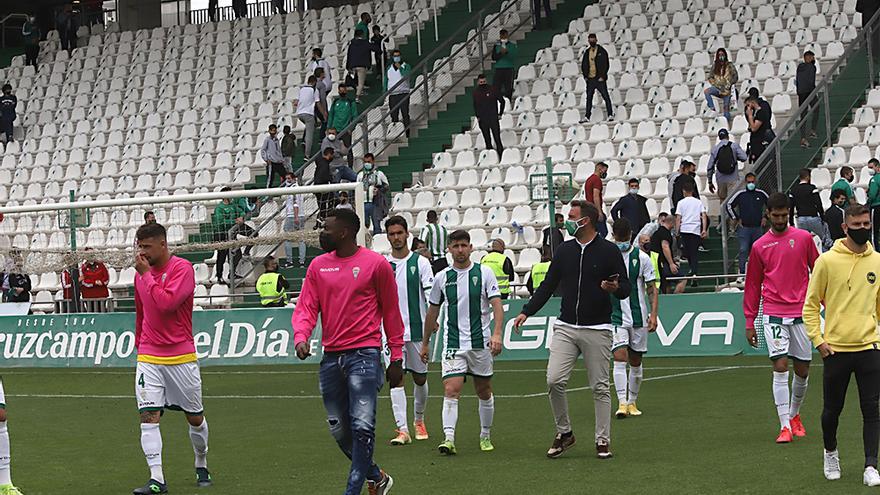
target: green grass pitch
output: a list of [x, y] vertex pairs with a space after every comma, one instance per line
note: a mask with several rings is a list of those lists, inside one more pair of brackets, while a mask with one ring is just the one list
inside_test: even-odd
[[[822, 477], [821, 404], [821, 364], [817, 359], [802, 415], [809, 436], [786, 446], [773, 443], [779, 428], [772, 399], [770, 363], [764, 358], [648, 358], [639, 404], [643, 417], [612, 421], [612, 460], [597, 460], [593, 442], [593, 406], [583, 366], [570, 379], [570, 409], [578, 444], [558, 460], [544, 457], [554, 434], [544, 378], [544, 361], [496, 363], [494, 453], [479, 452], [477, 403], [469, 382], [460, 405], [456, 457], [442, 458], [435, 449], [442, 438], [441, 418], [442, 392], [437, 365], [432, 365], [427, 420], [431, 440], [393, 448], [387, 444], [394, 431], [386, 386], [381, 393], [378, 409], [376, 461], [395, 478], [394, 494], [552, 494], [615, 493], [688, 494], [877, 493], [861, 485], [863, 463], [860, 416], [854, 381], [841, 420], [839, 437], [843, 479], [829, 483]], [[349, 465], [327, 432], [314, 366], [203, 368], [206, 413], [210, 427], [209, 463], [216, 486], [202, 490], [194, 487], [193, 456], [184, 419], [179, 413], [167, 413], [162, 420], [165, 475], [172, 494], [342, 494]], [[134, 379], [132, 370], [55, 370], [7, 370], [3, 375], [7, 398], [13, 460], [13, 480], [27, 495], [86, 494], [126, 494], [149, 478], [140, 448], [138, 418], [132, 391]]]

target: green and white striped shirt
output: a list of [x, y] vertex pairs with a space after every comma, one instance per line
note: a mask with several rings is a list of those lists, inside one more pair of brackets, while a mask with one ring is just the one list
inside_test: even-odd
[[434, 281], [433, 271], [430, 262], [424, 257], [412, 251], [407, 258], [397, 259], [390, 255], [385, 256], [394, 270], [400, 311], [404, 324], [404, 341], [421, 343], [423, 335], [423, 326], [427, 310], [426, 293], [432, 288]]
[[446, 228], [437, 224], [428, 223], [424, 228], [424, 241], [427, 245], [432, 255], [435, 259], [440, 258], [445, 256], [447, 243], [448, 232]]
[[495, 276], [491, 269], [473, 262], [467, 269], [458, 269], [453, 266], [448, 267], [436, 275], [429, 299], [430, 304], [436, 306], [447, 304], [446, 320], [444, 324], [444, 350], [460, 350], [487, 349], [491, 334], [490, 326], [492, 318], [490, 299], [501, 296]]
[[634, 245], [627, 253], [621, 253], [628, 270], [628, 275], [631, 285], [631, 292], [628, 298], [621, 300], [611, 296], [612, 308], [612, 323], [616, 326], [627, 328], [640, 328], [647, 325], [650, 307], [650, 302], [647, 298], [645, 289], [646, 283], [653, 283], [656, 278], [651, 258]]

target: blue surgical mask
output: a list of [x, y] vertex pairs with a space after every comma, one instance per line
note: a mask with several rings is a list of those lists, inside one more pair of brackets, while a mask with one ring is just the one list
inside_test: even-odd
[[756, 188], [756, 184], [754, 183], [747, 183], [746, 187], [748, 191], [754, 191]]
[[400, 56], [395, 56], [394, 55], [393, 60], [395, 63], [400, 63], [402, 59]]
[[639, 188], [630, 188], [629, 190], [629, 194], [633, 195], [637, 195], [639, 191]]
[[618, 248], [621, 252], [626, 252], [630, 250], [631, 246], [631, 242], [616, 242], [616, 244]]
[[369, 171], [371, 171], [373, 168], [373, 164], [368, 162], [365, 162], [363, 165], [364, 170]]

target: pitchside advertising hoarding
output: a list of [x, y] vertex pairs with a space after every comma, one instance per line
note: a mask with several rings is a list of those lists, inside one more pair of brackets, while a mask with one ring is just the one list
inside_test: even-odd
[[[11, 316], [0, 317], [0, 367], [132, 367], [135, 361], [134, 328], [134, 313], [100, 314]], [[312, 357], [305, 361], [296, 360], [291, 327], [291, 308], [196, 311], [193, 316], [194, 333], [198, 356], [202, 365], [263, 365], [319, 362], [320, 358], [319, 329], [312, 336]], [[741, 293], [723, 293], [661, 296], [658, 329], [649, 336], [649, 356], [708, 356], [764, 353], [753, 349], [745, 341]], [[498, 360], [546, 360], [553, 333], [552, 328], [559, 311], [559, 300], [554, 298], [537, 314], [529, 318], [518, 333], [513, 330], [513, 320], [519, 313], [526, 300], [505, 301], [504, 350]], [[439, 345], [433, 345], [435, 362], [440, 353]]]

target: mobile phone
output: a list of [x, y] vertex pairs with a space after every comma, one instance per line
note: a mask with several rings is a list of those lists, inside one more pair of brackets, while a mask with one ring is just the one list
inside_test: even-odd
[[614, 274], [613, 274], [606, 279], [607, 280], [611, 282], [618, 281], [620, 277], [620, 275], [616, 273]]

